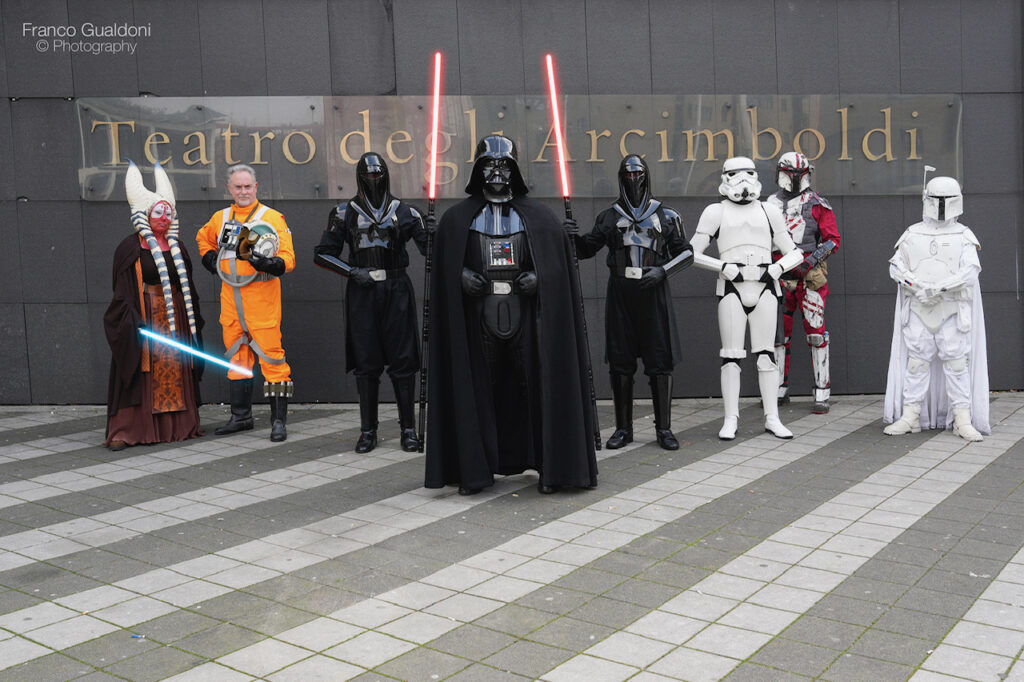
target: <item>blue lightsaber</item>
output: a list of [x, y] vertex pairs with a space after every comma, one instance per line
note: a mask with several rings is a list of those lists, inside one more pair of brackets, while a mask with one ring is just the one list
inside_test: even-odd
[[201, 357], [205, 360], [225, 367], [250, 378], [253, 376], [252, 371], [248, 369], [209, 354], [200, 351], [174, 340], [155, 333], [145, 328], [139, 328], [141, 334], [149, 338], [195, 356]]

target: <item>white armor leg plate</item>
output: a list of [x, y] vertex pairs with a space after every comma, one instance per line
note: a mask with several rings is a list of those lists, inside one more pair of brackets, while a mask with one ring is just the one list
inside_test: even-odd
[[806, 338], [810, 349], [815, 386], [814, 391], [815, 406], [822, 402], [823, 411], [827, 413], [827, 405], [830, 398], [830, 378], [829, 345], [828, 332], [822, 334], [809, 334]]

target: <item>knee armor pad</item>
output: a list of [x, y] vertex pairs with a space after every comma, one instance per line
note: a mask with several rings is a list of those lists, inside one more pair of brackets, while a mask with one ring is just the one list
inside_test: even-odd
[[960, 374], [966, 371], [968, 365], [966, 356], [944, 361], [944, 365], [954, 374]]
[[808, 334], [806, 337], [806, 341], [809, 346], [813, 348], [819, 348], [824, 347], [827, 343], [826, 336], [823, 334]]
[[757, 370], [760, 372], [778, 372], [778, 366], [775, 361], [774, 350], [768, 351], [768, 350], [757, 352]]
[[908, 358], [907, 367], [907, 373], [917, 375], [927, 373], [930, 365], [930, 361], [912, 356]]

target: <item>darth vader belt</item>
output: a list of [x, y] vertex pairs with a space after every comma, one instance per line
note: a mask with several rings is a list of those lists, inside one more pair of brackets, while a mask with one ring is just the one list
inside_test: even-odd
[[491, 294], [496, 295], [512, 295], [512, 282], [510, 281], [494, 280], [496, 281], [491, 281]]
[[624, 268], [624, 272], [623, 276], [627, 279], [638, 280], [642, 278], [643, 274], [643, 268], [639, 267], [628, 266]]

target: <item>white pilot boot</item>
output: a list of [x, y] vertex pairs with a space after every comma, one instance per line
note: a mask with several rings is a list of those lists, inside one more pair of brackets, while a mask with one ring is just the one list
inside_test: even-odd
[[954, 408], [953, 413], [954, 417], [953, 422], [953, 428], [954, 434], [968, 441], [975, 442], [979, 442], [983, 440], [982, 434], [976, 430], [972, 424], [970, 410], [967, 408]]
[[736, 435], [738, 424], [740, 381], [741, 368], [737, 362], [727, 362], [721, 366], [721, 386], [723, 395], [724, 415], [723, 425], [718, 435], [721, 440], [733, 440]]
[[900, 418], [891, 424], [885, 427], [883, 431], [887, 435], [903, 435], [909, 433], [917, 433], [921, 431], [920, 422], [920, 418], [921, 408], [920, 404], [904, 404], [902, 414]]

